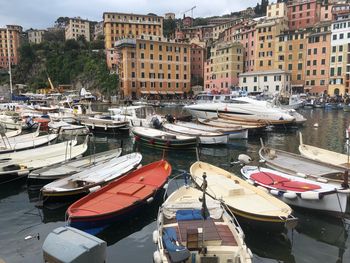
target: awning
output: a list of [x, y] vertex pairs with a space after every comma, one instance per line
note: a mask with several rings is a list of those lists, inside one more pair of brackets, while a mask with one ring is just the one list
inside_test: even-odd
[[167, 91], [167, 94], [173, 94], [174, 96], [175, 92], [173, 91]]
[[141, 94], [149, 94], [149, 91], [140, 91]]
[[175, 91], [175, 94], [183, 94], [185, 92], [181, 91]]
[[150, 91], [150, 94], [158, 94], [158, 92], [156, 91]]
[[294, 84], [296, 85], [291, 85], [292, 89], [294, 87], [300, 87], [301, 88], [305, 86], [302, 84]]
[[168, 93], [165, 91], [159, 91], [158, 93], [162, 95], [166, 95]]

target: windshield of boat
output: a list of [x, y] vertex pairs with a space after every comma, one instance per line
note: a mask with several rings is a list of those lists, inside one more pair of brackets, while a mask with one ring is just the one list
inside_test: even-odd
[[146, 116], [150, 116], [155, 114], [154, 109], [151, 107], [140, 107], [135, 110], [136, 114], [136, 117], [139, 118], [144, 119], [148, 117]]

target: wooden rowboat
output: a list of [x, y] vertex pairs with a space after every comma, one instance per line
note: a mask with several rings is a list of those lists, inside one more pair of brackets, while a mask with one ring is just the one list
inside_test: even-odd
[[131, 130], [135, 137], [135, 141], [139, 141], [143, 143], [147, 144], [153, 147], [167, 149], [194, 149], [197, 145], [197, 138], [192, 136], [187, 136], [179, 134], [173, 133], [146, 127], [133, 127]]
[[56, 202], [65, 201], [70, 201], [77, 198], [99, 189], [108, 183], [124, 175], [138, 166], [142, 159], [142, 155], [139, 153], [132, 153], [120, 157], [116, 157], [104, 163], [91, 167], [73, 175], [57, 180], [44, 186], [41, 190], [45, 202], [58, 201]]
[[202, 175], [205, 173], [207, 177], [208, 185], [207, 193], [214, 198], [217, 199], [223, 200], [233, 213], [242, 220], [254, 226], [261, 226], [261, 228], [271, 231], [283, 231], [284, 227], [291, 228], [296, 227], [297, 219], [292, 214], [292, 209], [286, 204], [262, 190], [252, 185], [233, 174], [216, 166], [203, 162], [197, 161], [190, 168], [191, 177], [199, 187], [202, 183]]
[[282, 120], [277, 120], [269, 119], [271, 120], [259, 119], [248, 119], [243, 117], [239, 117], [233, 116], [229, 114], [219, 113], [218, 116], [220, 118], [227, 119], [225, 120], [235, 121], [243, 123], [248, 123], [256, 125], [262, 124], [269, 125], [284, 125], [291, 124], [295, 121], [293, 120], [288, 120], [280, 119]]
[[[203, 192], [193, 187], [186, 186], [182, 186], [170, 195], [159, 210], [158, 219], [157, 230], [153, 232], [153, 240], [157, 245], [158, 250], [153, 253], [153, 262], [172, 263], [170, 262], [196, 263], [205, 262], [205, 258], [210, 258], [212, 262], [231, 262], [252, 263], [251, 253], [245, 244], [243, 231], [234, 216], [226, 211], [224, 205], [219, 201], [205, 194], [205, 202], [203, 196]], [[204, 214], [203, 206], [207, 209]], [[196, 255], [195, 257], [190, 255]]]
[[252, 184], [263, 187], [269, 191], [270, 193], [286, 203], [290, 205], [319, 211], [328, 213], [334, 216], [344, 214], [347, 206], [347, 202], [350, 190], [342, 188], [338, 189], [333, 185], [303, 178], [265, 168], [253, 166], [244, 166], [241, 170], [242, 175]]
[[253, 129], [260, 129], [266, 127], [266, 124], [257, 124], [257, 125], [246, 123], [247, 124], [242, 124], [242, 122], [236, 122], [228, 120], [222, 118], [218, 118], [202, 119], [198, 118], [197, 120], [199, 123], [213, 127], [222, 128], [233, 128], [240, 127], [245, 128], [250, 130]]
[[349, 159], [348, 155], [339, 153], [332, 151], [313, 146], [304, 144], [302, 139], [302, 135], [300, 132], [300, 140], [299, 151], [301, 154], [303, 156], [316, 161], [327, 163], [333, 165], [339, 166], [345, 168], [350, 168]]
[[129, 217], [133, 213], [142, 206], [147, 204], [154, 200], [156, 194], [165, 184], [172, 171], [171, 165], [166, 160], [161, 160], [144, 166], [126, 175], [95, 192], [81, 199], [74, 203], [67, 209], [68, 221], [71, 226], [80, 229], [86, 230], [108, 225], [113, 222]]

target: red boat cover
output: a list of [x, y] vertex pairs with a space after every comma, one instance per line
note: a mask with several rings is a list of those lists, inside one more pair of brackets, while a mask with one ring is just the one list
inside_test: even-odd
[[131, 206], [136, 202], [145, 200], [154, 194], [154, 192], [164, 185], [168, 177], [171, 173], [171, 167], [169, 163], [163, 160], [161, 160], [144, 166], [139, 169], [132, 172], [115, 181], [95, 192], [90, 194], [71, 205], [67, 211], [71, 218], [77, 217], [82, 218], [96, 217], [113, 213], [118, 213], [119, 211]]
[[258, 183], [270, 186], [277, 189], [282, 190], [286, 190], [298, 192], [302, 192], [319, 189], [322, 188], [318, 185], [304, 182], [293, 180], [268, 172], [258, 172], [251, 174], [250, 178]]

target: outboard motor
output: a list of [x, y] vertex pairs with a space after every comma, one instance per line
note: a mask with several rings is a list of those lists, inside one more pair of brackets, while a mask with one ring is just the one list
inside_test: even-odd
[[166, 114], [168, 115], [165, 115], [165, 117], [168, 123], [174, 123], [175, 121], [175, 117], [170, 114]]
[[151, 124], [154, 128], [159, 129], [161, 129], [162, 128], [162, 124], [158, 117], [156, 116], [154, 116], [151, 120]]

